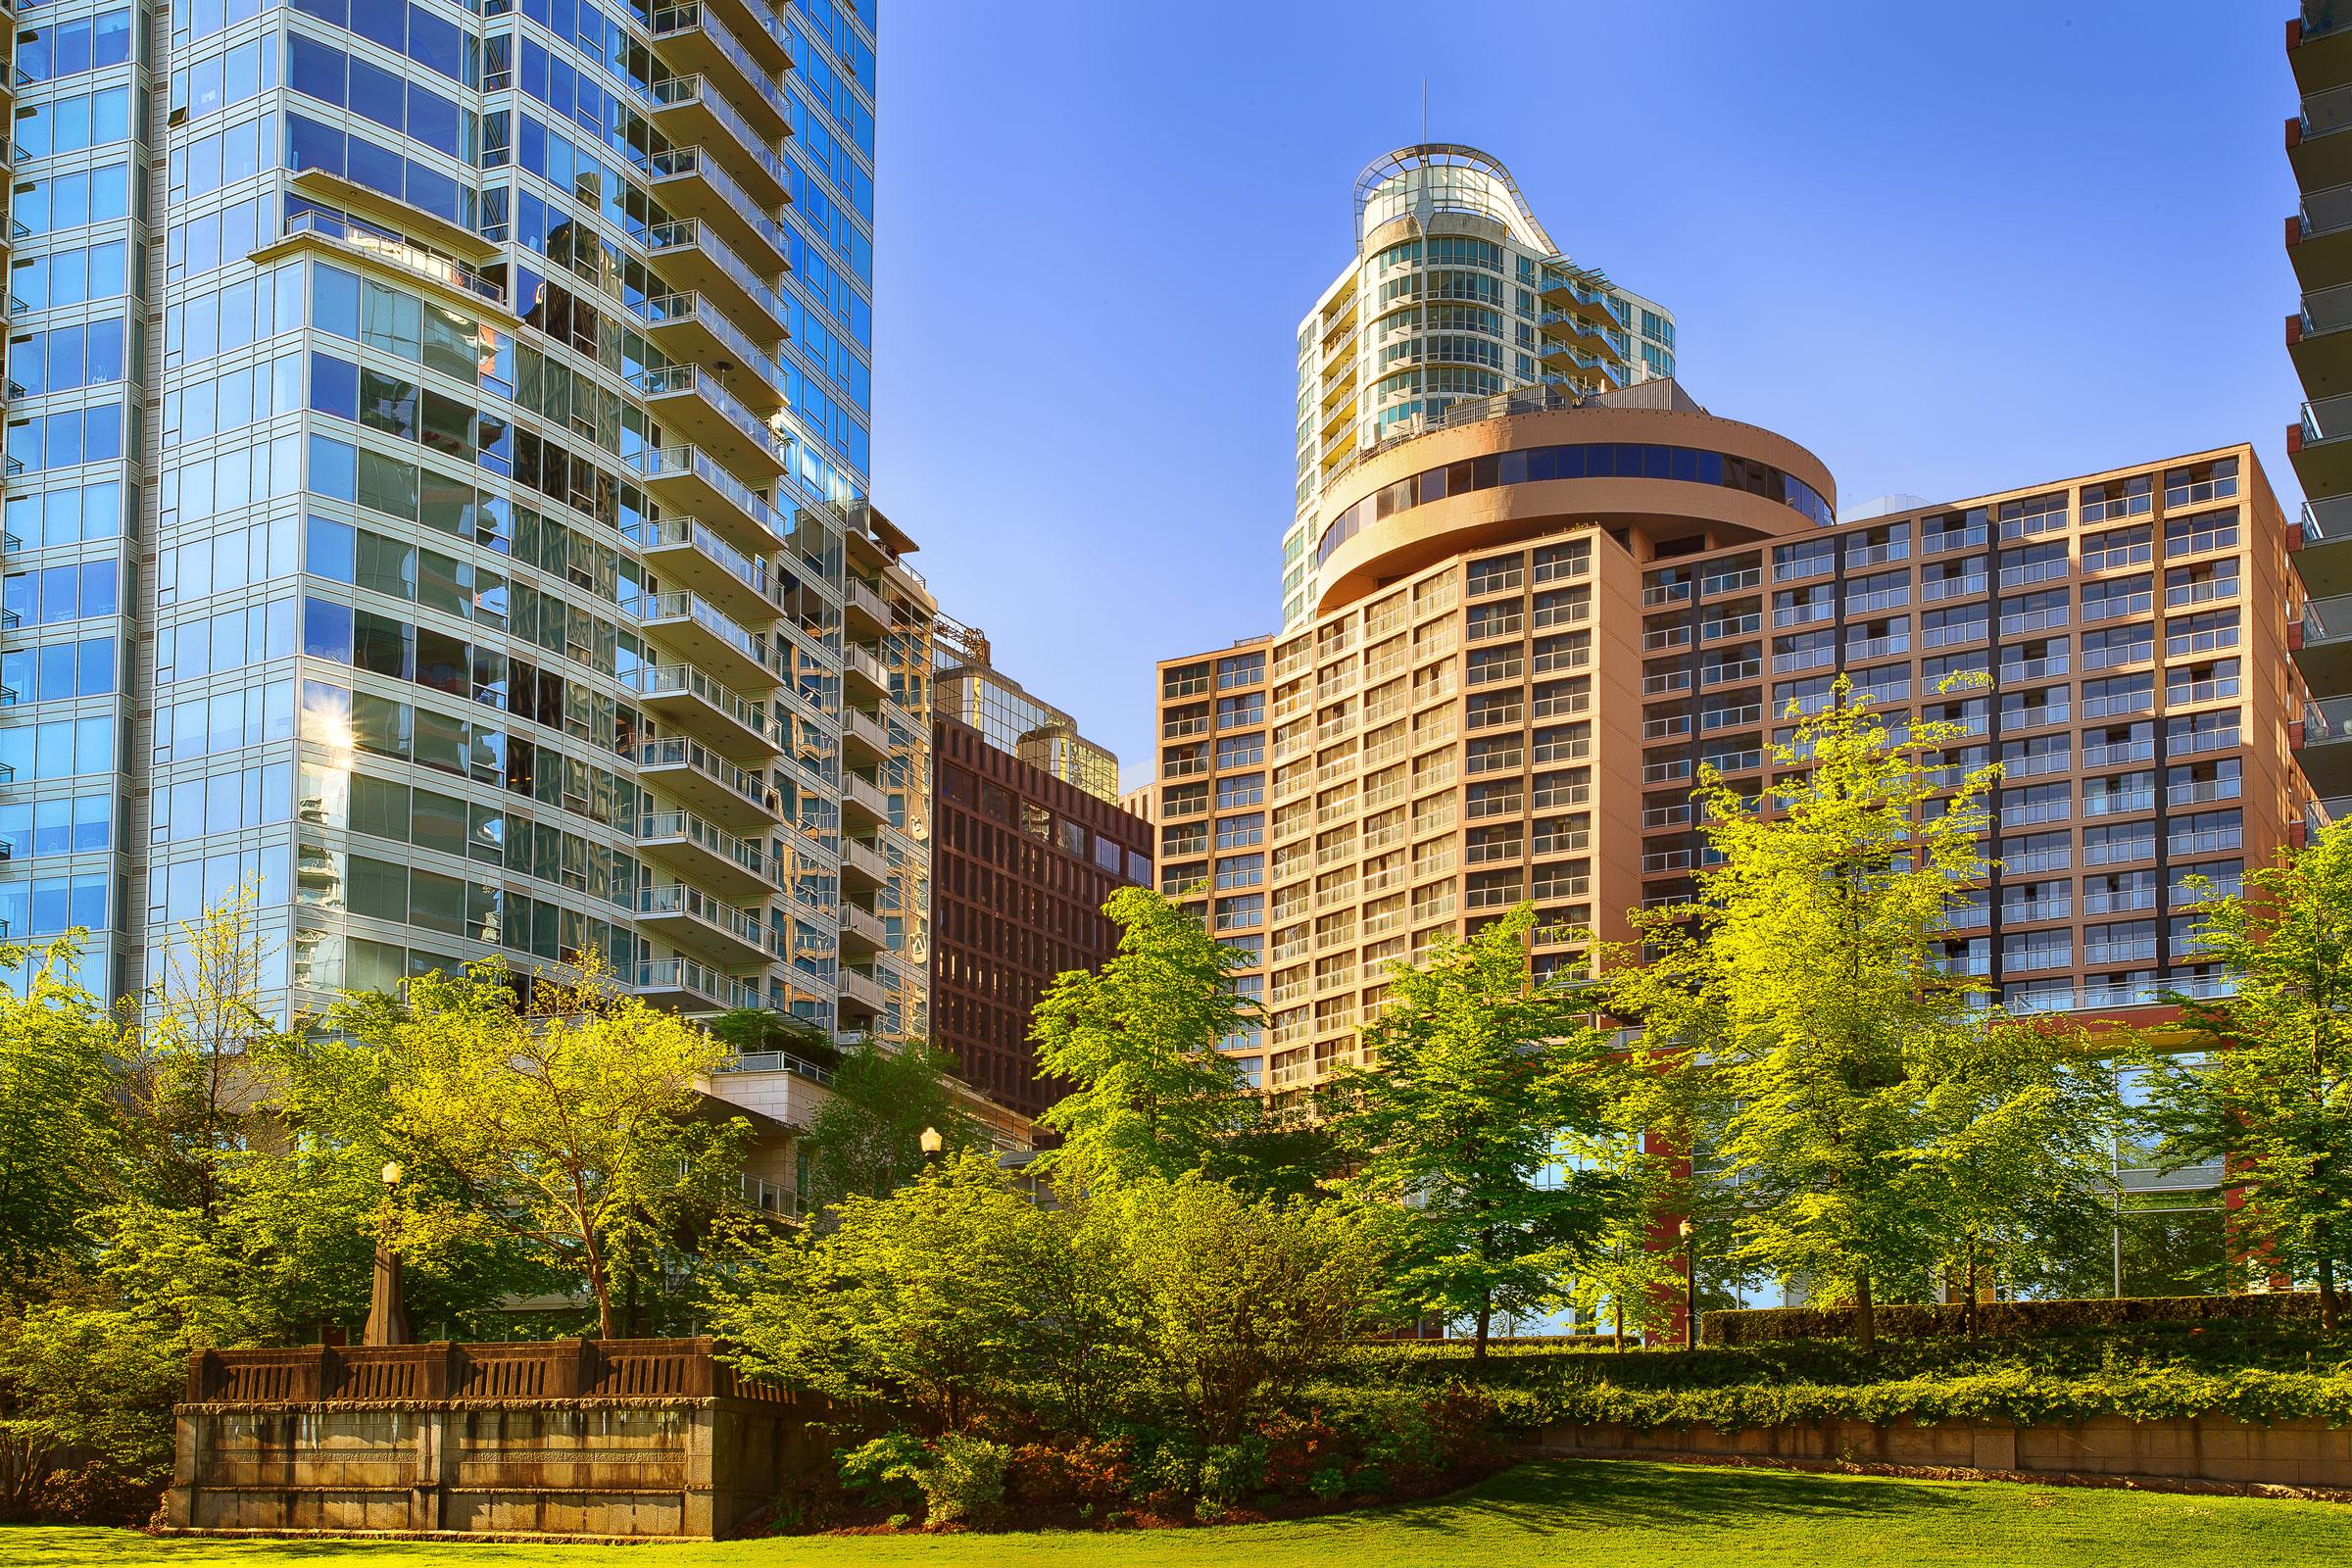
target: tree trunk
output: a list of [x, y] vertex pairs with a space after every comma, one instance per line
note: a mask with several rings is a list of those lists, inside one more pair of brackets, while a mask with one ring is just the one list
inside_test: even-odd
[[2324, 1250], [2318, 1262], [2318, 1278], [2321, 1330], [2323, 1334], [2331, 1335], [2338, 1331], [2340, 1313], [2340, 1296], [2336, 1280], [2333, 1257]]
[[1476, 1318], [1476, 1332], [1474, 1346], [1473, 1364], [1483, 1370], [1488, 1354], [1492, 1317], [1492, 1291], [1482, 1292], [1480, 1306]]
[[1621, 1352], [1625, 1347], [1625, 1324], [1622, 1298], [1612, 1298], [1614, 1327], [1613, 1332], [1613, 1348]]
[[601, 1252], [590, 1243], [584, 1250], [589, 1282], [597, 1306], [600, 1339], [607, 1340], [614, 1338], [610, 1286]]
[[1855, 1313], [1856, 1337], [1860, 1348], [1866, 1354], [1875, 1350], [1875, 1324], [1869, 1272], [1865, 1270], [1858, 1275], [1856, 1281]]
[[1974, 1339], [1978, 1332], [1978, 1291], [1976, 1241], [1972, 1231], [1966, 1242], [1965, 1297], [1963, 1319], [1965, 1337]]

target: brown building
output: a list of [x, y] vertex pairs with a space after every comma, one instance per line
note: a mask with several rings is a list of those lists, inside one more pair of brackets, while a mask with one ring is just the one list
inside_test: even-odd
[[[1770, 745], [1842, 674], [1889, 714], [1931, 713], [1968, 726], [1954, 769], [1998, 760], [2007, 769], [1986, 850], [2001, 867], [1952, 924], [1948, 961], [2013, 1006], [2102, 1014], [2148, 1005], [2164, 986], [2222, 986], [2187, 944], [2182, 880], [2199, 872], [2224, 885], [2301, 834], [2310, 794], [2289, 749], [2304, 694], [2288, 650], [2289, 605], [2300, 605], [2285, 521], [2249, 447], [2239, 445], [1838, 524], [1825, 466], [1784, 436], [1708, 415], [1669, 383], [1583, 401], [1540, 391], [1455, 407], [1438, 426], [1378, 445], [1326, 492], [1313, 621], [1285, 635], [1159, 665], [1159, 866], [1162, 889], [1191, 899], [1220, 936], [1251, 954], [1267, 1009], [1265, 1039], [1243, 1046], [1245, 1064], [1273, 1089], [1312, 1085], [1354, 1054], [1357, 1031], [1382, 1005], [1385, 968], [1527, 899], [1549, 926], [1625, 935], [1628, 907], [1681, 896], [1702, 846], [1690, 828], [1690, 789], [1700, 763], [1760, 784]], [[1578, 960], [1577, 947], [1544, 940], [1532, 954], [1538, 968]], [[1975, 671], [1991, 684], [1943, 694], [1945, 677]]]
[[988, 666], [986, 638], [942, 621], [934, 733], [932, 1036], [972, 1087], [1028, 1116], [1051, 1106], [1066, 1086], [1039, 1080], [1028, 1034], [1033, 1005], [1056, 975], [1071, 969], [1097, 970], [1116, 953], [1116, 931], [1101, 909], [1118, 887], [1151, 882], [1152, 827], [1116, 805], [1116, 759], [1082, 739], [1068, 716], [1043, 704]]

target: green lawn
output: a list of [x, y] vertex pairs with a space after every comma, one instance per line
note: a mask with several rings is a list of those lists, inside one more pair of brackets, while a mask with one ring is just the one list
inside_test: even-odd
[[1617, 1562], [1697, 1568], [1830, 1564], [1834, 1568], [1920, 1568], [1950, 1563], [2184, 1568], [2312, 1564], [2352, 1560], [2352, 1505], [1983, 1483], [1947, 1483], [1606, 1461], [1566, 1461], [1526, 1465], [1446, 1500], [1294, 1523], [1182, 1532], [784, 1540], [646, 1547], [447, 1545], [331, 1541], [246, 1542], [160, 1541], [125, 1532], [79, 1529], [0, 1530], [0, 1562], [55, 1568], [418, 1568], [422, 1565], [558, 1563], [573, 1568], [864, 1568], [902, 1563], [995, 1568], [1246, 1564], [1248, 1568], [1507, 1568]]

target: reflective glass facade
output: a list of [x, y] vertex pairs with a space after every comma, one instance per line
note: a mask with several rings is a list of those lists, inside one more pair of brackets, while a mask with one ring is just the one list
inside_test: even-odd
[[[759, 1002], [833, 1029], [898, 1035], [922, 1028], [930, 597], [900, 558], [913, 547], [867, 509], [874, 50], [872, 10], [823, 0], [626, 5], [204, 0], [177, 8], [50, 4], [19, 13], [1, 701], [39, 711], [0, 716], [0, 913], [13, 937], [90, 929], [92, 981], [121, 993], [162, 976], [179, 924], [246, 883], [257, 898], [271, 1011], [493, 953], [527, 965], [601, 961], [648, 996], [694, 1011]], [[848, 842], [882, 844], [884, 876], [844, 881]]]

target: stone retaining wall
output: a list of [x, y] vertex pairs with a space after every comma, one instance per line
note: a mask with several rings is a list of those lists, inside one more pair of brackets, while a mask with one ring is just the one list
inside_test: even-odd
[[2139, 1421], [2118, 1416], [2094, 1418], [2080, 1424], [2021, 1427], [1999, 1422], [1946, 1422], [1928, 1425], [1833, 1420], [1726, 1431], [1705, 1424], [1642, 1429], [1619, 1423], [1564, 1424], [1543, 1429], [1541, 1446], [1561, 1453], [1736, 1456], [1805, 1461], [1844, 1461], [2015, 1472], [2126, 1476], [2276, 1485], [2323, 1490], [2352, 1490], [2352, 1430], [2302, 1419], [2256, 1425], [2222, 1416]]
[[165, 1504], [169, 1526], [185, 1531], [299, 1531], [629, 1538], [722, 1536], [830, 1459], [831, 1439], [809, 1423], [834, 1413], [820, 1402], [736, 1378], [706, 1340], [292, 1348], [198, 1352], [191, 1365], [187, 1401], [178, 1406], [174, 1478]]

